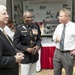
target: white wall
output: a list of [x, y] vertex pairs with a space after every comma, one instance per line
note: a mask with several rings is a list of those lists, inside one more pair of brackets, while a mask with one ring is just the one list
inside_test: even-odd
[[[55, 17], [58, 11], [62, 8], [63, 8], [63, 4], [67, 4], [67, 8], [70, 8], [71, 11], [72, 5], [72, 1], [70, 0], [66, 0], [62, 3], [63, 2], [59, 3], [53, 3], [55, 4], [51, 3], [40, 3], [34, 4], [36, 3], [31, 3], [28, 1], [24, 1], [23, 4], [23, 11], [29, 10], [33, 9], [32, 13], [33, 13], [35, 17], [34, 16], [34, 21], [37, 22], [42, 22], [44, 18], [45, 20], [48, 16], [50, 20], [50, 15], [47, 15], [46, 13], [47, 11], [51, 11], [51, 15], [53, 16], [53, 19], [55, 19]], [[40, 10], [40, 6], [46, 6], [46, 9], [42, 10]]]
[[0, 0], [0, 5], [4, 5], [8, 8], [7, 9], [9, 16], [10, 20], [12, 17], [12, 10], [11, 12], [12, 8], [11, 10], [12, 5], [11, 7], [11, 1], [13, 0]]
[[0, 5], [5, 5], [6, 7], [6, 0], [0, 0]]

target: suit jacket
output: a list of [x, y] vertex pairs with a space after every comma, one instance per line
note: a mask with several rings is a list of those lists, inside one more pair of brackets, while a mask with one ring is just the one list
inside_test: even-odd
[[[38, 26], [33, 24], [29, 26], [27, 26], [24, 22], [22, 25], [18, 26], [15, 33], [13, 42], [15, 47], [19, 50], [22, 51], [25, 55], [25, 56], [21, 63], [25, 64], [30, 63], [35, 63], [38, 59], [38, 52], [34, 55], [30, 53], [29, 54], [26, 50], [27, 48], [31, 48], [37, 45], [38, 46], [40, 47], [41, 45], [41, 41], [40, 37], [41, 33], [39, 27]], [[32, 40], [33, 43], [31, 43]]]
[[0, 75], [18, 75], [18, 64], [16, 62], [15, 57], [14, 57], [16, 53], [15, 49], [10, 43], [6, 37], [0, 29]]

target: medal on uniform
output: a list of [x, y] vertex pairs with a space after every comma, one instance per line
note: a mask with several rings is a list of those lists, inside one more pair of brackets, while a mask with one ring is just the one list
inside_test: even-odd
[[35, 37], [35, 41], [37, 38], [38, 37]]
[[38, 30], [34, 28], [33, 30], [32, 28], [32, 33], [36, 35], [38, 34]]
[[30, 46], [34, 46], [34, 43], [31, 39], [30, 44]]

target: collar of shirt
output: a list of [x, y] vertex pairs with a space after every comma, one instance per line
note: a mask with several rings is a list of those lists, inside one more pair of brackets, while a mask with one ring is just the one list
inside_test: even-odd
[[63, 24], [67, 26], [65, 27], [69, 26], [71, 21], [67, 22], [69, 23]]
[[3, 33], [3, 30], [0, 26], [0, 29]]

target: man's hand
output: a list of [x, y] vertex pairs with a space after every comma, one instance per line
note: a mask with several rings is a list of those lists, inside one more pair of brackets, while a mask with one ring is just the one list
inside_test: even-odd
[[40, 48], [39, 46], [32, 47], [34, 48], [34, 54], [36, 54]]
[[34, 50], [38, 50], [37, 51], [41, 48], [39, 46], [35, 46], [34, 49]]
[[70, 53], [71, 55], [75, 55], [75, 50], [71, 50]]
[[34, 50], [34, 48], [27, 48], [27, 52], [30, 53], [32, 53]]
[[56, 37], [56, 42], [59, 42], [60, 41], [58, 37]]
[[27, 52], [31, 53], [35, 55], [38, 51], [40, 48], [39, 46], [36, 46], [32, 48], [27, 48]]
[[24, 54], [22, 53], [18, 53], [15, 55], [16, 61], [16, 63], [20, 63], [23, 58], [24, 60]]

